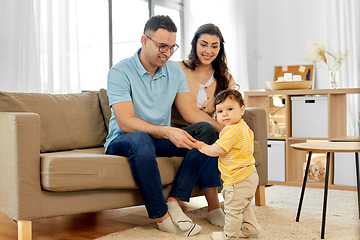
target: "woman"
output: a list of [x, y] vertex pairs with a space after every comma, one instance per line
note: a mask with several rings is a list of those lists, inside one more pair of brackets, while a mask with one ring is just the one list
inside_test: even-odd
[[[217, 94], [222, 90], [230, 88], [234, 89], [235, 84], [232, 76], [228, 71], [227, 63], [224, 46], [224, 40], [219, 28], [213, 24], [206, 24], [199, 27], [195, 33], [191, 43], [192, 48], [187, 60], [179, 62], [186, 76], [190, 93], [194, 100], [201, 109], [213, 117], [215, 110], [213, 103]], [[181, 116], [175, 108], [172, 113], [172, 125], [174, 126], [181, 127], [189, 125]]]
[[[192, 97], [200, 109], [214, 117], [215, 110], [214, 105], [214, 100], [217, 94], [222, 90], [230, 88], [234, 89], [235, 84], [232, 76], [228, 71], [227, 63], [224, 46], [224, 39], [218, 27], [213, 24], [206, 24], [199, 27], [195, 33], [191, 43], [192, 48], [187, 60], [179, 62], [186, 76], [188, 86]], [[220, 207], [218, 196], [218, 187], [221, 186], [217, 164], [218, 158], [213, 157], [208, 162], [198, 179], [198, 183], [204, 194], [208, 203], [208, 212], [207, 219], [214, 225], [224, 226], [225, 220], [225, 216]], [[172, 116], [172, 126], [182, 127], [190, 125], [181, 116], [173, 105]]]

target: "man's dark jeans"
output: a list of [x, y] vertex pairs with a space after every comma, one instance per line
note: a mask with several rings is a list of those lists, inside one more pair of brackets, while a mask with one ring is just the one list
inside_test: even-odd
[[[196, 149], [189, 150], [184, 148], [178, 148], [169, 139], [163, 139], [153, 138], [144, 132], [139, 131], [120, 135], [113, 140], [109, 145], [107, 149], [107, 154], [124, 156], [129, 157], [129, 161], [133, 176], [141, 192], [149, 217], [153, 219], [164, 216], [168, 211], [164, 195], [162, 191], [163, 189], [160, 174], [156, 160], [156, 157], [162, 157], [183, 156], [184, 158], [177, 173], [171, 190], [169, 196], [176, 197], [184, 201], [189, 201], [194, 186], [197, 180], [201, 189], [221, 186], [217, 164], [217, 158], [210, 157], [201, 153]], [[182, 128], [196, 139], [204, 142], [208, 144], [214, 143], [219, 136], [213, 126], [206, 122], [202, 122]]]

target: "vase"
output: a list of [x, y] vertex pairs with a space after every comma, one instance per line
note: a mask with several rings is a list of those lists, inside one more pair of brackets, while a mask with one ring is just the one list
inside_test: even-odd
[[336, 71], [329, 70], [329, 75], [330, 85], [330, 89], [334, 89], [338, 88], [338, 73], [337, 69]]
[[273, 136], [271, 137], [275, 136], [275, 123], [272, 117], [273, 116], [269, 116], [269, 127], [268, 132], [269, 136]]

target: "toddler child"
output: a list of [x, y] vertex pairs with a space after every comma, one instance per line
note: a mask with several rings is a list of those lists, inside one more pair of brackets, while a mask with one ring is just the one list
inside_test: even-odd
[[245, 111], [244, 101], [240, 92], [236, 90], [228, 89], [220, 92], [216, 97], [214, 103], [216, 110], [217, 121], [225, 127], [220, 133], [219, 138], [213, 145], [208, 145], [200, 141], [195, 142], [199, 145], [199, 151], [210, 156], [219, 156], [218, 166], [221, 173], [221, 177], [223, 181], [223, 187], [222, 194], [224, 198], [225, 225], [223, 232], [213, 232], [212, 237], [213, 240], [222, 240], [243, 238], [247, 237], [258, 236], [260, 232], [260, 228], [252, 208], [251, 202], [254, 197], [259, 178], [255, 166], [255, 160], [253, 156], [253, 132], [248, 126], [242, 118]]

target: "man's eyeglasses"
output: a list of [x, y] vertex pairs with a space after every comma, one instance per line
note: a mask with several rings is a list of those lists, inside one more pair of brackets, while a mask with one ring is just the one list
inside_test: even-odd
[[159, 47], [159, 51], [162, 53], [166, 53], [170, 48], [170, 52], [171, 54], [175, 52], [179, 47], [177, 44], [170, 46], [166, 44], [158, 43], [148, 36], [146, 34], [145, 36], [152, 41]]

